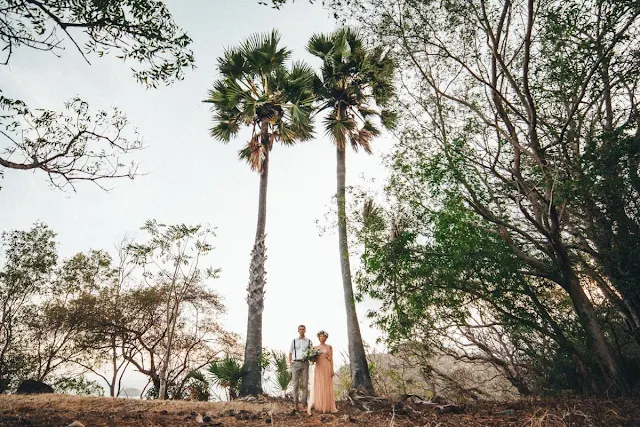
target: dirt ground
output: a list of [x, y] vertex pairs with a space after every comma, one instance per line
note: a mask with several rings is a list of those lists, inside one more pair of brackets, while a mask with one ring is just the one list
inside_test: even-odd
[[0, 395], [0, 426], [23, 426], [62, 427], [77, 422], [75, 426], [95, 427], [110, 426], [207, 426], [212, 427], [279, 426], [334, 426], [393, 427], [410, 426], [449, 427], [504, 426], [524, 427], [589, 426], [602, 427], [619, 426], [623, 427], [640, 426], [640, 400], [535, 400], [504, 403], [485, 402], [454, 408], [452, 413], [444, 413], [435, 406], [406, 401], [402, 403], [378, 403], [368, 411], [355, 408], [348, 402], [338, 402], [338, 414], [311, 414], [293, 412], [291, 404], [278, 399], [260, 400], [253, 402], [226, 402], [146, 401], [98, 397], [85, 397], [58, 395], [36, 395], [26, 396]]

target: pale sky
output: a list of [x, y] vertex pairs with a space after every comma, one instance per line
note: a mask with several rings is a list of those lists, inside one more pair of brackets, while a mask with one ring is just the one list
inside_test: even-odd
[[[228, 329], [245, 336], [247, 316], [245, 298], [250, 255], [256, 228], [259, 177], [236, 154], [248, 136], [244, 133], [226, 146], [208, 136], [212, 115], [202, 101], [216, 76], [216, 60], [226, 47], [235, 45], [253, 33], [280, 29], [283, 44], [293, 50], [293, 58], [319, 65], [303, 48], [313, 32], [330, 32], [336, 25], [328, 11], [300, 0], [277, 11], [257, 4], [257, 0], [166, 0], [169, 8], [178, 24], [192, 36], [197, 69], [186, 72], [185, 80], [170, 86], [148, 91], [134, 80], [129, 65], [113, 57], [89, 57], [92, 65], [86, 64], [79, 53], [68, 47], [60, 57], [23, 48], [14, 53], [9, 66], [0, 67], [3, 95], [24, 100], [32, 108], [62, 110], [63, 102], [77, 95], [89, 103], [93, 111], [117, 106], [140, 132], [147, 148], [135, 156], [147, 174], [133, 180], [109, 181], [110, 193], [90, 184], [79, 184], [77, 195], [52, 189], [43, 173], [6, 170], [0, 193], [0, 230], [27, 229], [36, 221], [44, 221], [58, 233], [59, 251], [63, 258], [92, 248], [109, 250], [115, 257], [114, 245], [127, 233], [135, 233], [145, 220], [153, 218], [163, 223], [208, 224], [217, 228], [212, 266], [222, 268], [221, 278], [211, 284], [223, 296], [228, 310], [222, 322]], [[276, 146], [272, 152], [269, 181], [267, 217], [267, 280], [262, 342], [267, 347], [286, 351], [299, 323], [307, 324], [308, 336], [314, 339], [318, 329], [328, 330], [335, 354], [348, 351], [337, 234], [319, 236], [316, 219], [322, 222], [335, 193], [335, 148], [319, 129], [316, 139], [292, 148]], [[365, 179], [383, 180], [382, 154], [390, 149], [390, 139], [374, 140], [374, 155], [347, 153], [347, 185], [358, 185]], [[358, 307], [363, 339], [372, 345], [379, 334], [364, 316], [368, 305]], [[352, 259], [352, 272], [355, 276], [358, 260]], [[124, 386], [140, 386], [137, 381]]]

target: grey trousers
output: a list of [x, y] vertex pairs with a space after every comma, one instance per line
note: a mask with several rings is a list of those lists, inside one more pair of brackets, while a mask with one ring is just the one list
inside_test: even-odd
[[293, 395], [294, 404], [298, 405], [299, 385], [300, 380], [302, 380], [302, 404], [305, 405], [307, 404], [308, 389], [309, 369], [309, 361], [293, 361], [292, 366]]

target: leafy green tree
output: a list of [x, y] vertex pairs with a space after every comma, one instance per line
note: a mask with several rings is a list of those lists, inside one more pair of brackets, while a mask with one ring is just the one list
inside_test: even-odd
[[57, 393], [61, 393], [77, 395], [94, 396], [104, 396], [104, 390], [100, 384], [96, 381], [91, 380], [87, 380], [84, 376], [80, 375], [81, 376], [65, 376], [57, 378], [53, 381], [52, 386]]
[[386, 49], [382, 47], [369, 47], [357, 30], [345, 28], [328, 35], [316, 34], [310, 40], [307, 48], [309, 52], [322, 60], [320, 72], [315, 82], [315, 92], [319, 103], [318, 110], [328, 112], [323, 122], [325, 131], [336, 147], [337, 161], [337, 203], [340, 261], [347, 318], [347, 327], [349, 342], [349, 356], [353, 388], [361, 388], [373, 393], [373, 388], [368, 369], [354, 301], [349, 255], [346, 212], [346, 149], [349, 144], [356, 152], [360, 149], [371, 154], [371, 140], [380, 134], [380, 130], [372, 123], [372, 118], [379, 117], [385, 126], [392, 126], [394, 115], [381, 107], [386, 106], [393, 93], [393, 76], [394, 64]]
[[[65, 44], [72, 45], [87, 62], [92, 54], [99, 56], [113, 54], [126, 61], [137, 63], [132, 69], [135, 79], [148, 87], [156, 87], [159, 83], [169, 84], [184, 77], [184, 69], [193, 66], [194, 60], [190, 46], [191, 38], [177, 26], [164, 3], [157, 0], [109, 0], [103, 1], [81, 0], [27, 1], [5, 0], [0, 8], [0, 19], [3, 28], [0, 32], [0, 44], [3, 54], [2, 63], [7, 66], [16, 50], [27, 48], [59, 55]], [[98, 183], [104, 179], [135, 176], [137, 168], [123, 163], [119, 157], [142, 147], [138, 136], [128, 137], [123, 134], [127, 123], [126, 118], [117, 110], [110, 114], [101, 111], [91, 115], [87, 103], [75, 97], [65, 105], [65, 113], [46, 110], [33, 111], [23, 102], [0, 95], [0, 123], [4, 148], [0, 153], [0, 178], [5, 169], [40, 171], [46, 173], [53, 186], [60, 188], [74, 187], [74, 182], [87, 181]]]
[[[599, 263], [603, 260], [589, 233], [583, 232], [588, 224], [586, 201], [574, 193], [594, 171], [587, 155], [590, 146], [607, 146], [604, 136], [613, 129], [631, 136], [637, 132], [637, 121], [629, 114], [637, 105], [637, 75], [633, 65], [639, 39], [635, 29], [640, 15], [634, 3], [594, 1], [582, 2], [482, 1], [415, 2], [368, 0], [354, 0], [343, 10], [363, 25], [368, 35], [391, 47], [400, 62], [398, 109], [402, 114], [400, 138], [393, 161], [398, 180], [417, 163], [434, 168], [441, 166], [439, 180], [448, 179], [448, 189], [457, 193], [478, 226], [501, 239], [525, 265], [522, 271], [537, 287], [556, 287], [567, 295], [605, 384], [599, 388], [629, 393], [625, 356], [615, 354], [617, 346], [605, 331], [606, 324], [599, 314], [599, 299], [587, 291], [594, 286], [606, 297], [607, 287], [616, 283]], [[444, 190], [433, 180], [420, 189], [425, 196], [422, 205], [430, 205], [429, 195]], [[622, 305], [609, 298], [602, 305], [614, 304], [625, 317]], [[634, 229], [623, 220], [626, 229]]]
[[43, 293], [58, 261], [53, 231], [42, 223], [36, 223], [30, 230], [3, 232], [0, 236], [1, 246], [4, 250], [3, 264], [0, 272], [0, 392], [4, 392], [30, 373], [32, 368], [29, 364], [28, 320], [34, 315], [33, 299]]
[[208, 292], [204, 284], [207, 279], [216, 278], [220, 270], [211, 268], [201, 269], [200, 260], [208, 255], [214, 247], [208, 242], [214, 234], [211, 228], [199, 226], [176, 225], [168, 226], [151, 219], [141, 228], [149, 234], [148, 242], [131, 244], [128, 249], [133, 257], [133, 261], [144, 268], [143, 276], [157, 286], [161, 298], [162, 321], [165, 329], [163, 333], [163, 352], [158, 374], [158, 397], [163, 400], [167, 395], [169, 365], [177, 338], [178, 325], [187, 305], [191, 305], [197, 311], [205, 307], [212, 307], [220, 311], [223, 307], [217, 294]]
[[[531, 280], [522, 274], [523, 265], [501, 238], [485, 231], [455, 195], [448, 196], [443, 207], [433, 210], [424, 205], [424, 187], [409, 189], [398, 186], [402, 191], [402, 200], [386, 209], [367, 203], [360, 221], [363, 226], [358, 235], [365, 248], [362, 258], [363, 269], [357, 276], [359, 291], [380, 301], [383, 307], [368, 314], [381, 329], [387, 332], [387, 343], [392, 350], [405, 353], [408, 348], [421, 362], [424, 371], [453, 386], [455, 382], [436, 366], [441, 357], [467, 364], [491, 367], [523, 396], [547, 389], [567, 388], [544, 380], [553, 378], [554, 358], [572, 360], [572, 365], [565, 373], [574, 380], [570, 387], [578, 391], [595, 391], [592, 372], [597, 366], [582, 344], [584, 336], [576, 326], [576, 318], [565, 295]], [[477, 396], [480, 391], [457, 388], [467, 396]], [[427, 176], [427, 169], [416, 169], [414, 173]], [[411, 173], [403, 176], [411, 182], [416, 176]]]
[[257, 171], [260, 177], [257, 228], [251, 258], [247, 301], [248, 308], [247, 338], [244, 358], [247, 368], [247, 375], [242, 384], [241, 395], [256, 395], [262, 393], [260, 360], [262, 349], [262, 314], [264, 306], [265, 267], [266, 253], [265, 239], [268, 177], [270, 153], [276, 141], [288, 146], [312, 137], [310, 114], [314, 98], [312, 89], [313, 73], [309, 66], [301, 62], [294, 62], [289, 69], [284, 65], [290, 56], [290, 51], [279, 46], [280, 36], [276, 30], [268, 34], [254, 35], [237, 47], [228, 50], [218, 61], [218, 69], [221, 76], [214, 84], [205, 102], [212, 104], [214, 125], [210, 132], [212, 137], [223, 142], [228, 142], [245, 126], [252, 130], [252, 135], [246, 146], [239, 151], [239, 158], [248, 162], [251, 169]]

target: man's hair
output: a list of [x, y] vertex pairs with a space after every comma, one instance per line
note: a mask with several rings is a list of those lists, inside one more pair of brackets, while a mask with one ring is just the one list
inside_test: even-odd
[[298, 326], [298, 328], [303, 327], [306, 329], [306, 326], [302, 324]]

